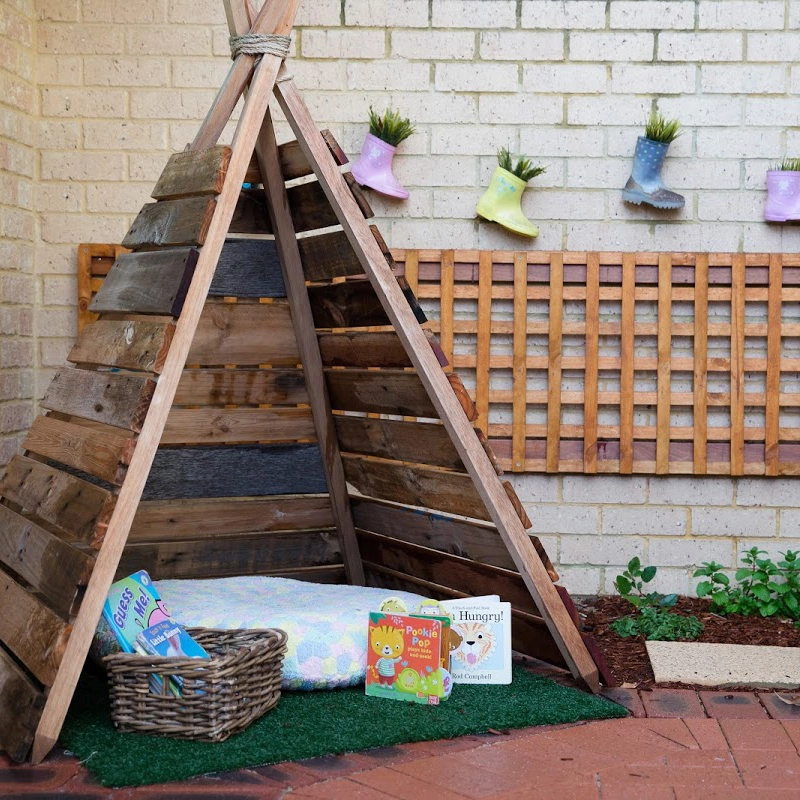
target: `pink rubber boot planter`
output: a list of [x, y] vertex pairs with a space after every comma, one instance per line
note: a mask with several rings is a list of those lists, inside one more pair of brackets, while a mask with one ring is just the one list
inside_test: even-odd
[[400, 199], [408, 199], [409, 191], [397, 180], [392, 171], [392, 162], [396, 148], [371, 134], [366, 134], [360, 157], [353, 165], [351, 171], [354, 178], [361, 185], [367, 186], [383, 194]]
[[765, 221], [782, 222], [800, 220], [800, 171], [767, 170], [767, 186], [768, 194], [764, 212]]

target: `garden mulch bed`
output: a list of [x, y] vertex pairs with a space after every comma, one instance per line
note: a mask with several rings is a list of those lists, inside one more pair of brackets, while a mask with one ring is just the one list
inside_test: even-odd
[[[632, 613], [636, 610], [623, 598], [615, 595], [585, 599], [580, 605], [583, 629], [592, 636], [619, 686], [650, 688], [656, 685], [643, 637], [622, 638], [608, 627], [614, 620]], [[709, 601], [688, 597], [680, 597], [674, 610], [678, 613], [697, 616], [704, 625], [704, 631], [696, 641], [707, 643], [784, 646], [800, 647], [800, 629], [790, 622], [775, 618], [749, 617], [736, 614], [723, 617], [709, 612]], [[688, 687], [681, 684], [657, 684], [666, 687]], [[707, 685], [689, 688], [708, 689]]]

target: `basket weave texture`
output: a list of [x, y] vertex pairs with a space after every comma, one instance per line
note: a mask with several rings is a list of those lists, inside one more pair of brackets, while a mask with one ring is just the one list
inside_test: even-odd
[[[280, 697], [282, 660], [286, 651], [287, 634], [278, 629], [231, 630], [188, 628], [188, 632], [211, 655], [210, 659], [147, 656], [125, 653], [111, 655], [103, 659], [108, 671], [112, 720], [119, 731], [162, 735], [179, 738], [220, 742], [243, 730], [251, 723], [275, 707]], [[152, 693], [149, 678], [154, 674], [160, 676], [178, 676], [183, 679], [183, 696]]]

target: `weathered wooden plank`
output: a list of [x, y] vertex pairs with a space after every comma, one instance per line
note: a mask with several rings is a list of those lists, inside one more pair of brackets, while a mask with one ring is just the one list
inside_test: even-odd
[[287, 442], [299, 440], [312, 441], [317, 439], [310, 408], [238, 408], [234, 409], [216, 408], [186, 409], [172, 408], [161, 438], [161, 445], [182, 444], [204, 444], [246, 442]]
[[89, 306], [89, 310], [95, 313], [112, 312], [179, 316], [199, 253], [195, 248], [174, 248], [166, 250], [131, 253], [120, 255]]
[[707, 474], [707, 416], [708, 396], [707, 392], [708, 352], [708, 255], [698, 254], [695, 269], [693, 358], [694, 356], [693, 373], [694, 380], [693, 391], [693, 469], [696, 474]]
[[173, 247], [202, 245], [205, 241], [216, 206], [216, 200], [212, 198], [201, 197], [176, 200], [168, 200], [147, 204], [141, 209], [122, 242], [123, 247], [134, 249], [149, 247]]
[[157, 451], [142, 496], [144, 500], [178, 499], [182, 498], [241, 497], [288, 494], [314, 494], [328, 492], [321, 464], [319, 448], [314, 444], [240, 445], [201, 446], [178, 448], [162, 447]]
[[53, 608], [66, 618], [72, 611], [76, 600], [89, 579], [95, 560], [87, 554], [71, 546], [26, 518], [14, 512], [5, 506], [0, 505], [0, 561], [49, 601]]
[[0, 481], [0, 494], [22, 508], [26, 512], [56, 527], [73, 539], [94, 548], [98, 547], [104, 535], [116, 501], [115, 495], [105, 489], [36, 460], [16, 455], [8, 465], [5, 474]]
[[559, 468], [559, 450], [561, 415], [561, 389], [563, 282], [563, 259], [559, 253], [551, 255], [549, 313], [548, 350], [547, 450], [546, 459], [546, 468], [549, 473], [557, 472]]
[[308, 292], [314, 318], [314, 323], [317, 328], [352, 328], [391, 325], [390, 321], [371, 284], [365, 280], [353, 280], [334, 284], [310, 286]]
[[298, 369], [258, 369], [240, 367], [235, 369], [184, 369], [174, 400], [174, 405], [253, 405], [266, 404], [289, 405], [308, 403], [308, 396], [302, 371]]
[[67, 358], [69, 362], [100, 365], [159, 373], [162, 369], [176, 328], [172, 323], [142, 321], [108, 320], [103, 319], [86, 326]]
[[147, 377], [117, 374], [112, 372], [78, 369], [65, 367], [56, 372], [40, 404], [47, 409], [128, 430], [138, 432], [147, 412], [156, 383]]
[[476, 354], [477, 358], [475, 395], [478, 414], [477, 425], [484, 430], [488, 429], [491, 337], [490, 324], [491, 320], [492, 256], [491, 251], [483, 251], [480, 256], [479, 269]]
[[249, 297], [256, 298], [265, 297], [281, 298], [287, 296], [274, 240], [258, 239], [229, 239], [225, 243], [219, 258], [209, 292], [209, 296]]
[[411, 367], [412, 364], [397, 334], [393, 331], [377, 332], [350, 331], [341, 333], [320, 333], [318, 337], [324, 367], [351, 367], [358, 368], [379, 367], [388, 369]]
[[[305, 277], [309, 281], [326, 281], [336, 277], [363, 275], [364, 269], [343, 231], [336, 231], [316, 236], [307, 236], [297, 240]], [[383, 240], [377, 227], [373, 225], [370, 229], [378, 242], [385, 251], [388, 260], [392, 258]]]
[[585, 309], [586, 328], [584, 341], [585, 353], [584, 386], [584, 471], [589, 474], [595, 473], [597, 468], [597, 424], [598, 410], [597, 403], [598, 381], [599, 339], [599, 259], [596, 253], [589, 253], [587, 258], [586, 298]]
[[230, 146], [217, 145], [206, 150], [198, 151], [185, 151], [173, 154], [161, 174], [151, 194], [155, 200], [169, 200], [192, 196], [215, 195], [221, 192], [231, 156]]
[[233, 537], [222, 536], [193, 541], [129, 543], [124, 550], [117, 572], [119, 578], [139, 569], [146, 569], [153, 579], [184, 578], [211, 578], [241, 575], [263, 575], [286, 569], [302, 567], [316, 567], [341, 564], [341, 551], [336, 531], [299, 531], [240, 535]]
[[355, 453], [402, 461], [413, 462], [444, 467], [465, 472], [463, 463], [443, 426], [426, 423], [336, 415], [334, 419], [340, 450]]
[[142, 502], [137, 509], [129, 539], [133, 543], [187, 540], [256, 532], [323, 529], [334, 527], [329, 498], [326, 494], [305, 496], [288, 495], [260, 499], [240, 498], [228, 498], [152, 501]]
[[401, 370], [326, 369], [325, 371], [331, 407], [338, 410], [381, 413], [430, 418], [437, 418], [437, 413], [424, 386], [415, 373]]
[[781, 327], [782, 306], [781, 297], [782, 275], [782, 260], [780, 254], [771, 254], [769, 270], [769, 294], [767, 315], [768, 319], [767, 354], [765, 428], [765, 474], [773, 476], [778, 474], [779, 462], [780, 390]]
[[[284, 181], [289, 181], [312, 174], [313, 171], [300, 145], [295, 139], [278, 146], [281, 170]], [[329, 130], [325, 129], [320, 132], [336, 162], [341, 166], [348, 163], [348, 159]], [[254, 155], [249, 164], [245, 181], [252, 183], [262, 183], [262, 177], [257, 160]]]
[[187, 363], [198, 365], [221, 365], [230, 364], [247, 365], [270, 364], [274, 366], [293, 366], [299, 363], [299, 354], [293, 326], [287, 305], [283, 300], [264, 304], [208, 302], [204, 307], [192, 341]]
[[527, 349], [527, 304], [526, 257], [524, 253], [514, 253], [513, 310], [514, 317], [512, 347], [512, 419], [513, 423], [512, 446], [512, 470], [517, 472], [526, 470], [525, 447], [525, 428], [527, 409], [526, 391], [527, 387], [526, 361]]
[[669, 452], [670, 446], [671, 404], [670, 400], [671, 388], [672, 298], [671, 258], [666, 253], [659, 256], [658, 311], [658, 331], [657, 342], [658, 362], [657, 381], [656, 466], [656, 474], [667, 474], [669, 470]]
[[28, 756], [46, 699], [44, 692], [30, 680], [7, 653], [0, 646], [0, 717], [3, 721], [0, 731], [0, 746], [14, 762], [24, 762]]
[[71, 626], [51, 609], [0, 569], [0, 595], [3, 599], [3, 613], [0, 617], [0, 639], [41, 683], [48, 686], [53, 682], [71, 631]]
[[134, 450], [136, 440], [108, 432], [85, 427], [50, 417], [39, 416], [35, 419], [22, 445], [28, 450], [107, 481], [115, 485], [121, 485]]
[[730, 406], [731, 444], [730, 458], [731, 464], [730, 475], [742, 475], [744, 464], [744, 432], [745, 386], [744, 354], [745, 344], [745, 260], [742, 254], [735, 254], [732, 259], [730, 353], [731, 351]]
[[620, 345], [620, 470], [621, 474], [631, 474], [633, 467], [634, 391], [634, 360], [635, 356], [634, 343], [635, 317], [635, 254], [624, 254], [622, 262], [622, 299]]

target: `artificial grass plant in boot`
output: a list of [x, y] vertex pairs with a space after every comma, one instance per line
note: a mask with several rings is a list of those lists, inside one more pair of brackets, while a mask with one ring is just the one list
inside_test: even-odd
[[779, 164], [772, 167], [767, 173], [767, 199], [764, 211], [764, 217], [766, 221], [781, 222], [800, 220], [800, 159], [786, 159]]
[[382, 116], [377, 114], [370, 105], [370, 129], [363, 144], [360, 156], [351, 171], [353, 176], [360, 185], [367, 186], [383, 194], [400, 199], [409, 198], [409, 192], [395, 177], [392, 170], [392, 162], [398, 144], [414, 133], [415, 129], [408, 118], [402, 118], [397, 110], [387, 110]]
[[637, 137], [632, 173], [623, 190], [623, 201], [638, 205], [645, 203], [660, 209], [678, 209], [685, 206], [685, 197], [666, 188], [663, 183], [661, 173], [663, 162], [670, 144], [680, 133], [680, 124], [678, 120], [665, 120], [663, 116], [654, 110], [645, 128], [645, 136]]
[[515, 165], [508, 149], [502, 147], [498, 153], [498, 165], [494, 172], [488, 188], [479, 201], [476, 207], [476, 213], [484, 219], [495, 222], [520, 235], [534, 237], [538, 235], [538, 229], [523, 213], [521, 209], [522, 194], [529, 180], [545, 171], [544, 167], [532, 166], [530, 159], [521, 156]]

